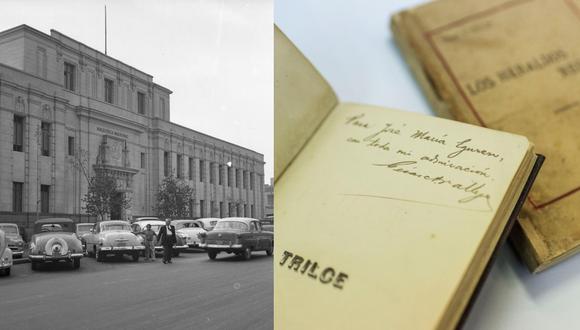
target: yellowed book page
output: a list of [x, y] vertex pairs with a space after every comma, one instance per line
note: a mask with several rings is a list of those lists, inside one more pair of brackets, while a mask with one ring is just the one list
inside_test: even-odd
[[330, 115], [275, 186], [277, 221], [277, 239], [274, 263], [275, 271], [275, 327], [281, 329], [427, 329], [436, 327], [463, 277], [529, 147], [529, 143], [526, 138], [432, 117], [374, 107], [342, 103]]
[[275, 158], [274, 171], [276, 180], [313, 134], [330, 111], [335, 107], [338, 102], [333, 90], [317, 71], [276, 26], [275, 31], [275, 126], [274, 134], [275, 140]]
[[545, 155], [547, 160], [531, 192], [520, 221], [525, 234], [532, 244], [537, 261], [531, 267], [537, 271], [579, 247], [580, 238], [580, 150], [577, 145], [580, 140], [580, 96], [578, 89], [580, 80], [580, 0], [531, 0], [509, 1], [444, 0], [431, 3], [403, 14], [402, 30], [411, 38], [416, 52], [440, 89], [439, 93], [451, 104], [451, 111], [457, 119], [526, 136], [535, 143], [537, 152]]

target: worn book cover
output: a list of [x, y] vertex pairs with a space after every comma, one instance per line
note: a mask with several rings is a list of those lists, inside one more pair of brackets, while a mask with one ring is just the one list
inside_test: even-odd
[[455, 327], [465, 314], [497, 248], [519, 208], [538, 168], [538, 158], [531, 143], [525, 137], [434, 117], [371, 106], [339, 102], [331, 88], [308, 61], [280, 31], [275, 31], [275, 103], [276, 159], [275, 198], [277, 217], [277, 239], [274, 264], [275, 290], [275, 327], [283, 329], [447, 329]]
[[531, 270], [538, 272], [574, 253], [580, 249], [580, 136], [580, 96], [578, 89], [580, 82], [580, 0], [519, 0], [513, 1], [439, 0], [399, 13], [392, 18], [392, 28], [398, 44], [431, 103], [439, 115], [473, 124], [527, 136], [536, 146], [538, 152], [545, 155], [547, 160], [532, 190], [511, 236], [512, 242]]

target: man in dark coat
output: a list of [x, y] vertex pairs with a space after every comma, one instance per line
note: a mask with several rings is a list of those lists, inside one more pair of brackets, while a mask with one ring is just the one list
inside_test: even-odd
[[166, 220], [166, 225], [160, 228], [159, 232], [157, 236], [162, 245], [164, 249], [163, 259], [163, 263], [172, 263], [171, 259], [173, 252], [173, 245], [177, 243], [176, 236], [175, 227], [171, 225], [171, 219], [167, 218]]

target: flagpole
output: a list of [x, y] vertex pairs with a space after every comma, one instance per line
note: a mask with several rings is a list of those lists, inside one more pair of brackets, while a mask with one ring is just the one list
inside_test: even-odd
[[105, 10], [105, 55], [107, 55], [107, 13], [106, 4], [104, 8]]

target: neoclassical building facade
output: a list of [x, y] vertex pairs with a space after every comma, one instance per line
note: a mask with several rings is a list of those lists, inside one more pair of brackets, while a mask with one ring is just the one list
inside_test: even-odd
[[156, 194], [163, 179], [171, 174], [183, 179], [194, 189], [191, 205], [191, 217], [212, 217], [245, 216], [259, 218], [264, 217], [264, 159], [262, 154], [170, 122], [170, 90], [153, 82], [152, 76], [53, 30], [49, 35], [24, 25], [0, 32], [0, 221], [32, 214], [37, 216], [62, 215], [79, 218], [84, 212], [83, 197], [87, 191], [87, 178], [94, 174], [95, 168], [102, 168], [114, 175], [124, 194], [129, 194], [132, 206], [125, 210], [113, 210], [111, 218], [125, 219], [156, 214]]

